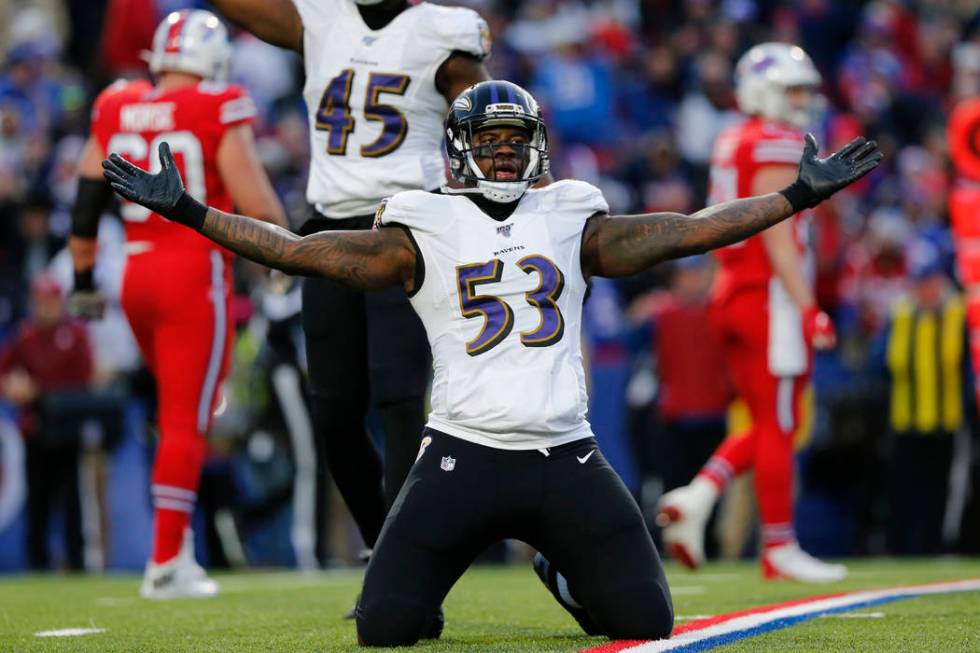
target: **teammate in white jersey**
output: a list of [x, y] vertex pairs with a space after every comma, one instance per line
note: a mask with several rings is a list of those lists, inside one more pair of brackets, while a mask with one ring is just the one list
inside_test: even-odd
[[[450, 100], [467, 87], [488, 77], [481, 61], [489, 54], [490, 38], [486, 23], [473, 10], [425, 4], [410, 6], [406, 0], [215, 0], [212, 4], [227, 17], [266, 41], [302, 53], [306, 74], [304, 94], [308, 110], [312, 160], [306, 196], [315, 213], [299, 231], [302, 236], [322, 231], [369, 229], [380, 200], [404, 189], [438, 190], [445, 180], [441, 147], [442, 125]], [[319, 470], [325, 461], [369, 548], [374, 546], [384, 518], [414, 460], [425, 419], [424, 398], [431, 372], [431, 358], [423, 327], [400, 289], [365, 293], [325, 279], [307, 279], [303, 288], [303, 315]], [[370, 400], [375, 406], [385, 432], [384, 493], [381, 461], [364, 426]], [[318, 557], [326, 558], [322, 527], [318, 527]], [[317, 500], [323, 502], [325, 476], [318, 474]]]
[[586, 183], [568, 180], [535, 190], [528, 187], [548, 171], [548, 141], [538, 106], [526, 91], [508, 82], [491, 81], [469, 88], [455, 100], [446, 121], [447, 146], [453, 173], [469, 187], [442, 195], [413, 191], [395, 194], [379, 212], [375, 231], [322, 233], [302, 238], [267, 224], [205, 207], [188, 198], [166, 148], [161, 148], [162, 173], [150, 175], [113, 154], [104, 164], [107, 178], [119, 194], [195, 229], [234, 252], [288, 272], [329, 277], [361, 289], [402, 285], [423, 321], [434, 353], [436, 376], [432, 413], [415, 463], [387, 519], [367, 571], [356, 614], [359, 642], [374, 646], [409, 645], [432, 634], [440, 604], [456, 580], [487, 545], [502, 538], [520, 538], [540, 550], [534, 570], [586, 632], [624, 640], [668, 637], [673, 621], [671, 598], [659, 557], [635, 501], [599, 451], [586, 418], [586, 393], [578, 341], [584, 289], [588, 277], [633, 275], [654, 264], [736, 242], [815, 204], [872, 170], [882, 158], [874, 143], [859, 138], [826, 159], [816, 159], [817, 145], [810, 136], [796, 181], [782, 191], [712, 206], [691, 216], [669, 213], [611, 217], [600, 192]]

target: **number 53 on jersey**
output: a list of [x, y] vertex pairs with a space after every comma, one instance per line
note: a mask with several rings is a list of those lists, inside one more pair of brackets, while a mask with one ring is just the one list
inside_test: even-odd
[[[485, 262], [461, 265], [456, 267], [459, 302], [462, 316], [468, 319], [483, 318], [482, 327], [477, 335], [466, 344], [466, 351], [471, 357], [483, 354], [497, 346], [510, 335], [514, 325], [514, 308], [499, 296], [477, 293], [480, 285], [501, 282], [505, 265], [499, 258]], [[564, 332], [564, 319], [557, 303], [564, 288], [564, 276], [554, 262], [539, 253], [522, 257], [516, 264], [524, 273], [538, 275], [538, 287], [524, 293], [524, 302], [539, 312], [539, 321], [535, 328], [520, 332], [519, 337], [521, 344], [527, 347], [547, 347], [560, 341]]]

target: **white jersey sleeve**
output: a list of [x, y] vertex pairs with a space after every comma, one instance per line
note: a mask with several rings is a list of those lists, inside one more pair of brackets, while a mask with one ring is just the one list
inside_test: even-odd
[[320, 26], [324, 21], [328, 21], [331, 14], [336, 14], [336, 7], [339, 3], [338, 0], [291, 0], [299, 13], [305, 30]]
[[443, 217], [439, 218], [440, 211], [435, 203], [440, 196], [424, 191], [404, 191], [384, 200], [378, 207], [375, 217], [375, 227], [378, 228], [395, 224], [407, 227], [413, 231], [422, 234], [436, 234], [446, 229], [451, 218]]
[[553, 203], [553, 215], [558, 216], [566, 220], [579, 220], [583, 222], [597, 213], [609, 213], [609, 206], [601, 191], [596, 187], [586, 182], [575, 180], [562, 180], [549, 186], [555, 191], [551, 196]]
[[431, 19], [425, 23], [428, 33], [421, 36], [448, 48], [447, 56], [453, 51], [461, 51], [483, 60], [491, 54], [491, 38], [489, 28], [485, 20], [473, 10], [460, 7], [446, 7], [434, 5], [427, 5]]

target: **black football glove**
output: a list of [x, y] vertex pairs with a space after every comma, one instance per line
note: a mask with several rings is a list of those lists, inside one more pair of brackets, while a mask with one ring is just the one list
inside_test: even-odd
[[208, 208], [187, 195], [167, 142], [162, 142], [159, 147], [159, 157], [161, 165], [161, 171], [153, 176], [114, 153], [102, 162], [104, 176], [114, 190], [124, 198], [141, 205], [166, 218], [198, 230], [203, 226]]
[[799, 169], [798, 178], [792, 185], [780, 191], [790, 203], [795, 213], [807, 208], [812, 208], [839, 190], [863, 177], [877, 166], [883, 157], [875, 141], [868, 141], [863, 137], [858, 137], [825, 159], [817, 159], [818, 147], [814, 136], [808, 132], [805, 138], [805, 146]]
[[95, 290], [89, 291], [81, 291], [75, 290], [70, 294], [68, 304], [70, 314], [85, 320], [99, 320], [104, 316], [106, 304], [106, 299], [101, 293]]
[[106, 303], [105, 297], [95, 288], [93, 274], [93, 270], [75, 270], [75, 280], [73, 290], [69, 297], [69, 311], [72, 315], [84, 319], [101, 319], [104, 315]]

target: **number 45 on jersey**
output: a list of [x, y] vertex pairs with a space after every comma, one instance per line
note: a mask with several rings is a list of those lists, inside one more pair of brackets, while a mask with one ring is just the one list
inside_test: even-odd
[[[403, 143], [408, 130], [408, 123], [404, 114], [396, 107], [378, 102], [381, 93], [404, 95], [410, 85], [410, 79], [407, 75], [373, 72], [369, 74], [364, 103], [363, 113], [366, 120], [382, 122], [382, 132], [374, 141], [360, 147], [360, 156], [365, 157], [382, 157], [394, 151]], [[350, 97], [355, 73], [354, 69], [345, 69], [327, 85], [316, 113], [315, 129], [328, 132], [327, 154], [346, 156], [348, 136], [358, 127], [350, 109]]]

